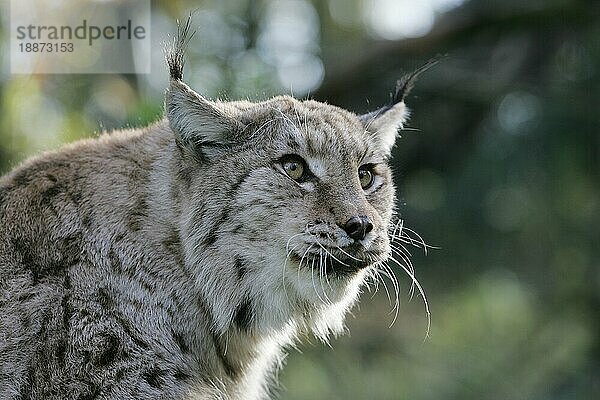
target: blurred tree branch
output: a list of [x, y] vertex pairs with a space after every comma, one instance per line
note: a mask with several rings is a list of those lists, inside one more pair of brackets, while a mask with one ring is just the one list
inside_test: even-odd
[[[409, 101], [409, 105], [415, 112], [413, 124], [429, 135], [416, 138], [410, 132], [396, 151], [403, 171], [410, 171], [426, 165], [430, 168], [442, 170], [461, 163], [470, 151], [478, 128], [500, 96], [523, 86], [535, 86], [543, 84], [543, 69], [549, 64], [566, 36], [580, 34], [597, 23], [599, 6], [583, 2], [546, 2], [543, 6], [507, 8], [500, 12], [496, 6], [485, 7], [478, 2], [470, 2], [442, 17], [429, 34], [423, 37], [396, 41], [372, 41], [351, 55], [351, 61], [329, 55], [331, 61], [323, 84], [312, 97], [361, 112], [376, 108], [386, 101], [395, 81], [403, 71], [411, 70], [437, 54], [449, 54], [448, 58], [422, 77]], [[366, 94], [367, 102], [356, 93]], [[448, 123], [440, 124], [439, 118], [445, 118]]]
[[348, 102], [348, 84], [352, 83], [353, 88], [365, 81], [371, 82], [373, 71], [385, 70], [385, 66], [397, 66], [399, 60], [406, 65], [405, 60], [428, 58], [440, 54], [451, 54], [452, 49], [465, 44], [469, 39], [485, 34], [493, 41], [499, 39], [498, 35], [509, 32], [521, 31], [530, 34], [541, 35], [546, 39], [558, 29], [563, 30], [567, 28], [578, 30], [596, 23], [598, 16], [598, 6], [581, 2], [555, 5], [551, 4], [547, 8], [499, 13], [493, 8], [481, 10], [478, 4], [472, 2], [443, 16], [427, 36], [396, 41], [376, 41], [367, 43], [359, 54], [353, 54], [352, 62], [335, 62], [336, 57], [331, 57], [332, 62], [324, 82], [313, 97], [337, 103]]

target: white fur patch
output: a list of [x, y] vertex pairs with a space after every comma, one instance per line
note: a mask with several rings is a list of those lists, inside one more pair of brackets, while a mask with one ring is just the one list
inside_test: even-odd
[[317, 178], [321, 179], [327, 175], [327, 169], [325, 165], [322, 160], [315, 158], [310, 157], [306, 159], [308, 165], [311, 171]]

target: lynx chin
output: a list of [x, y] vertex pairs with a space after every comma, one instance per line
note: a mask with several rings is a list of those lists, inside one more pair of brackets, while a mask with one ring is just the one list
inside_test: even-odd
[[420, 290], [404, 245], [425, 244], [394, 216], [394, 187], [388, 161], [398, 132], [409, 115], [404, 100], [421, 68], [400, 80], [390, 104], [363, 116], [323, 103], [283, 96], [261, 102], [208, 100], [183, 82], [184, 50], [189, 39], [189, 20], [180, 29], [167, 59], [171, 79], [165, 97], [165, 118], [147, 128], [119, 131], [76, 143], [29, 160], [0, 179], [0, 399], [267, 399], [272, 376], [282, 361], [285, 347], [309, 333], [325, 341], [344, 330], [344, 316], [357, 300], [364, 284], [389, 276], [398, 287], [388, 262], [396, 260]]

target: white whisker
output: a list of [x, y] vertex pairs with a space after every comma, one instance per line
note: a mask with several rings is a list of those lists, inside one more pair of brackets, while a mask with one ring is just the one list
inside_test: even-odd
[[[405, 265], [414, 276], [415, 273], [414, 267], [412, 263], [412, 262], [409, 257], [405, 254], [399, 251], [395, 248], [392, 245], [391, 248], [392, 252], [400, 257], [405, 264]], [[410, 299], [411, 301], [414, 295], [415, 286], [413, 281], [411, 281], [411, 285], [409, 293], [410, 293]]]
[[394, 315], [393, 319], [390, 325], [391, 328], [397, 319], [399, 312], [400, 305], [399, 298], [399, 294], [400, 290], [399, 288], [399, 284], [395, 275], [389, 266], [384, 263], [380, 264], [380, 273], [384, 276], [388, 278], [391, 282], [393, 286], [395, 294], [395, 298], [393, 307], [391, 311]]
[[363, 262], [365, 262], [365, 260], [360, 259], [353, 256], [347, 252], [345, 251], [340, 247], [336, 245], [336, 249], [338, 249], [339, 250], [350, 258], [356, 261]]
[[311, 269], [311, 275], [312, 285], [315, 292], [315, 293], [320, 301], [324, 304], [327, 304], [324, 300], [319, 293], [315, 283], [314, 276], [314, 269], [315, 257], [312, 258]]
[[341, 264], [349, 267], [349, 265], [343, 262], [337, 258], [330, 252], [320, 243], [318, 242], [314, 242], [318, 245], [325, 251], [325, 253]]
[[383, 286], [387, 296], [390, 307], [392, 307], [393, 306], [391, 296], [388, 288], [383, 276], [381, 275], [381, 271], [379, 270], [379, 266], [376, 266], [376, 268], [374, 268], [374, 272], [376, 275], [377, 280], [381, 282]]
[[401, 234], [404, 223], [404, 220], [400, 218], [399, 218], [397, 222], [394, 226], [393, 232], [392, 232], [390, 241], [392, 242], [395, 240], [398, 229], [399, 229]]
[[393, 261], [401, 267], [409, 276], [412, 280], [416, 286], [423, 300], [427, 316], [427, 329], [425, 337], [426, 340], [429, 336], [431, 325], [431, 316], [428, 302], [424, 291], [421, 285], [413, 273], [411, 273], [409, 269], [403, 264], [397, 260], [392, 256], [388, 258]]
[[[326, 290], [323, 285], [323, 276], [325, 276], [325, 279], [329, 285], [329, 283], [325, 268], [326, 268], [327, 256], [324, 257], [319, 259], [319, 279], [321, 288], [323, 292], [324, 296], [330, 305], [333, 304], [333, 303], [329, 297], [326, 292]], [[331, 288], [330, 284], [329, 287]]]

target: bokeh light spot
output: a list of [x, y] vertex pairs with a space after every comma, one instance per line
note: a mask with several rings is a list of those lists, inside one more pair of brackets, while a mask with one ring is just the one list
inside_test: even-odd
[[501, 102], [498, 108], [497, 115], [498, 120], [502, 128], [507, 132], [513, 134], [519, 134], [525, 132], [527, 127], [531, 125], [539, 116], [541, 109], [539, 100], [533, 95], [529, 93], [521, 91], [513, 92], [506, 95]]

